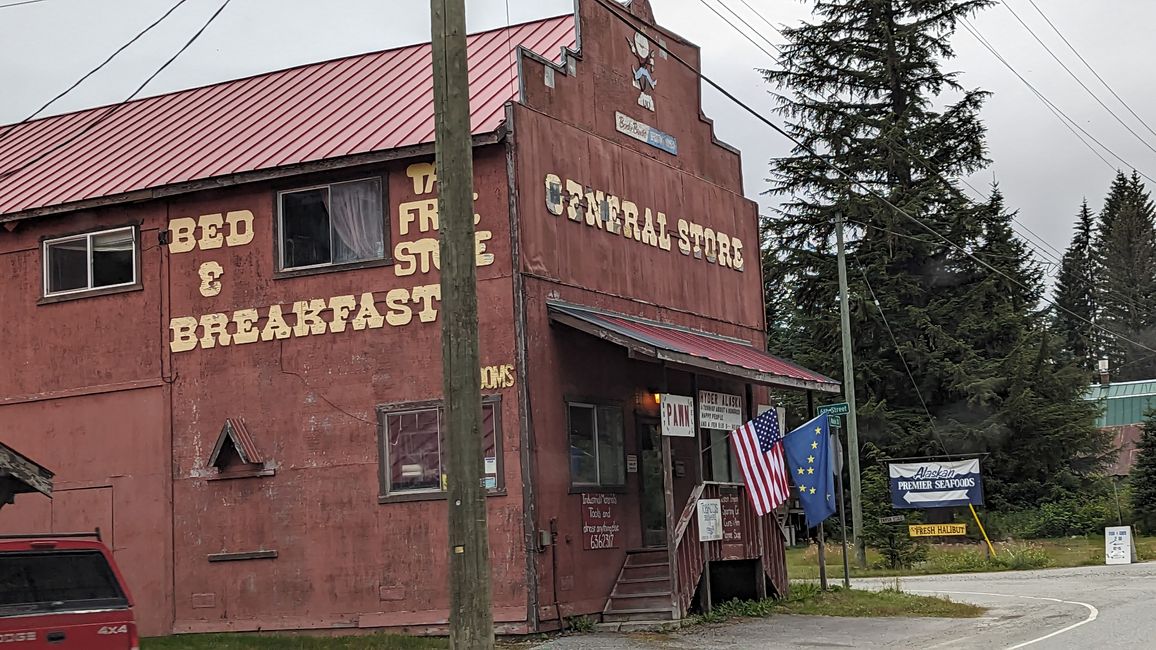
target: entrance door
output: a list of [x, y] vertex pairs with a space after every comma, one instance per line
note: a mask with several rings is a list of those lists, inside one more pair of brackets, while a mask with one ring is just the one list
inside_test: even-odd
[[667, 544], [666, 516], [660, 424], [658, 420], [640, 417], [637, 421], [640, 487], [640, 510], [643, 535], [643, 546], [665, 548]]

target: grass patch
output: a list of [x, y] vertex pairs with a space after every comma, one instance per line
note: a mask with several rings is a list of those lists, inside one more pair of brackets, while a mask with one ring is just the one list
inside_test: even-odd
[[776, 614], [784, 614], [853, 617], [934, 617], [967, 618], [980, 616], [986, 609], [975, 605], [956, 602], [945, 597], [914, 595], [892, 587], [877, 591], [846, 589], [836, 586], [824, 593], [813, 583], [792, 583], [790, 597], [782, 600], [742, 601], [734, 600], [719, 604], [709, 613], [693, 617], [691, 623], [719, 623], [738, 618], [758, 618]]
[[[995, 542], [997, 555], [989, 560], [984, 543], [942, 544], [932, 545], [927, 560], [907, 569], [884, 569], [881, 555], [868, 548], [868, 569], [857, 569], [852, 558], [851, 577], [880, 577], [1035, 569], [1099, 565], [1104, 563], [1103, 536], [1033, 540], [1029, 542]], [[819, 575], [816, 546], [793, 548], [787, 550], [788, 573], [792, 579], [817, 579]], [[828, 578], [832, 580], [840, 579], [843, 574], [841, 545], [828, 544], [826, 557]], [[1156, 558], [1156, 537], [1135, 538], [1139, 561]]]
[[449, 648], [448, 638], [414, 637], [380, 634], [332, 637], [279, 635], [198, 634], [143, 639], [142, 650], [378, 650], [440, 650]]

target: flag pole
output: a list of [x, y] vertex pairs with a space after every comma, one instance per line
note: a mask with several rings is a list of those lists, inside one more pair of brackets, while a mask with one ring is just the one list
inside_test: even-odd
[[842, 477], [843, 463], [843, 451], [839, 436], [832, 431], [837, 458], [835, 472], [838, 497], [838, 509], [842, 541], [842, 555], [844, 578], [844, 586], [849, 589], [850, 587], [848, 545], [844, 503], [844, 486]]
[[824, 528], [821, 521], [818, 526], [818, 556], [821, 590], [828, 591], [828, 585], [826, 567], [825, 541]]

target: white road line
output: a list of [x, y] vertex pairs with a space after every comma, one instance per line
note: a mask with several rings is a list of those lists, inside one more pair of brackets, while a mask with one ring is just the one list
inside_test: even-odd
[[1092, 605], [1077, 601], [1069, 601], [1055, 598], [993, 593], [987, 592], [948, 591], [938, 590], [908, 590], [913, 593], [930, 593], [968, 595], [976, 595], [1041, 600], [1067, 604], [1079, 605], [1086, 608], [1089, 612], [1088, 618], [1081, 621], [1037, 638], [1006, 648], [1006, 650], [1016, 650], [1062, 634], [1096, 620], [1098, 616], [1098, 609]]

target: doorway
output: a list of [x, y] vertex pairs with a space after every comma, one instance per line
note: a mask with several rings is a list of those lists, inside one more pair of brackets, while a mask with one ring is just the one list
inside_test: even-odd
[[636, 423], [638, 436], [640, 489], [640, 511], [642, 527], [642, 545], [647, 548], [665, 548], [667, 544], [667, 520], [662, 451], [661, 429], [658, 419], [638, 417]]

